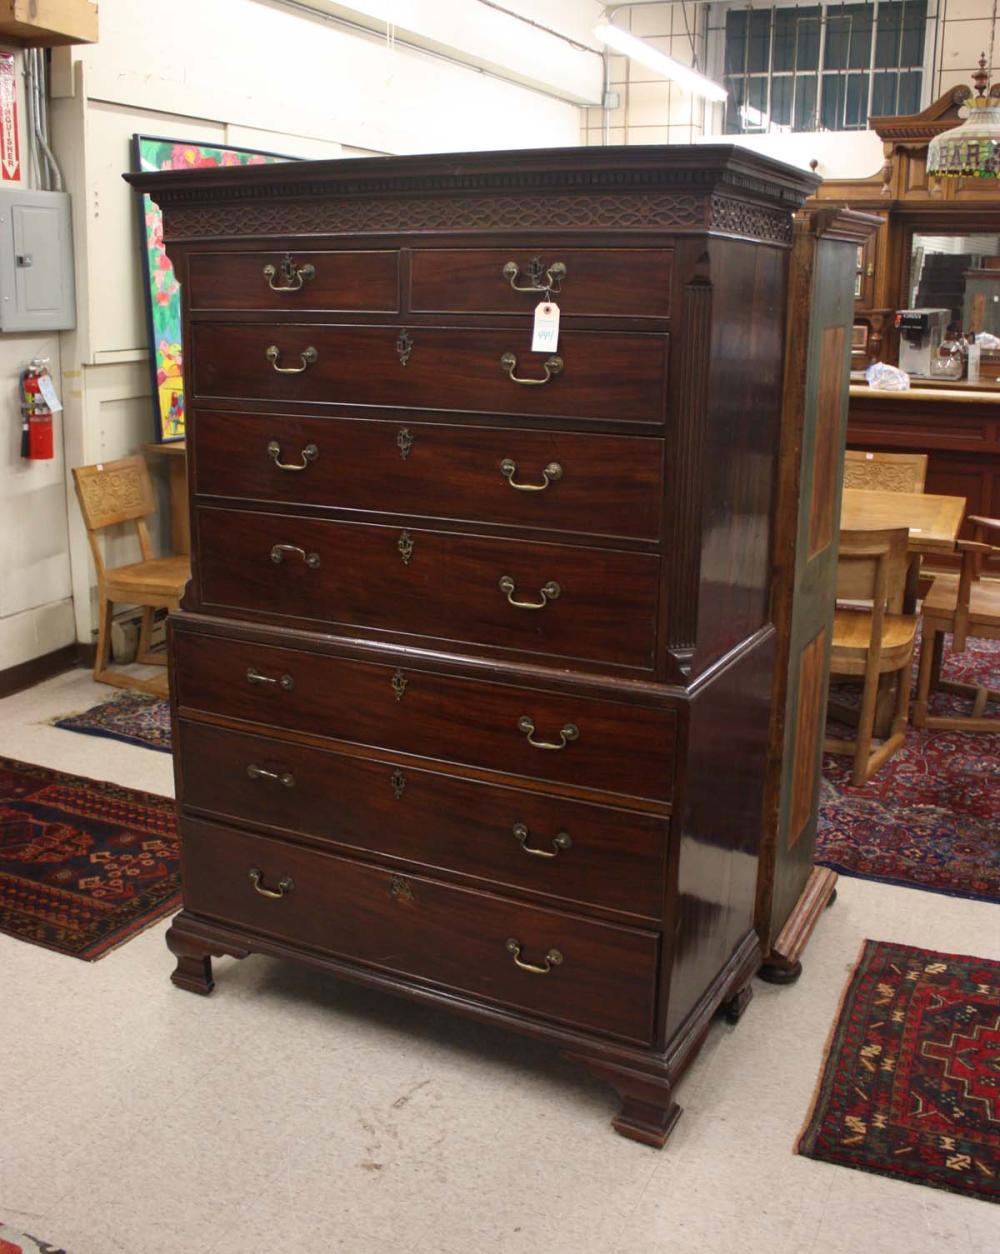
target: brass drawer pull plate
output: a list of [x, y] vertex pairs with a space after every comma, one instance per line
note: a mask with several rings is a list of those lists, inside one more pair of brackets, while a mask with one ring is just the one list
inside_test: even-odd
[[553, 948], [547, 952], [544, 967], [521, 961], [520, 956], [522, 946], [516, 938], [509, 938], [506, 942], [506, 949], [513, 957], [514, 964], [520, 969], [534, 974], [545, 975], [549, 974], [555, 966], [561, 965], [564, 959], [561, 951]]
[[[278, 268], [270, 263], [263, 268], [263, 276], [271, 290], [277, 292], [294, 292], [300, 290], [303, 286], [305, 281], [315, 278], [315, 268], [311, 263], [296, 267], [290, 253], [286, 253]], [[279, 285], [273, 280], [280, 275], [282, 281]]]
[[534, 610], [543, 609], [549, 601], [557, 599], [561, 593], [560, 585], [554, 581], [547, 582], [539, 591], [540, 601], [526, 601], [514, 599], [515, 585], [514, 581], [510, 576], [504, 575], [499, 582], [499, 589], [505, 593], [508, 603], [516, 608]]
[[251, 666], [246, 672], [247, 681], [252, 684], [269, 685], [275, 685], [288, 693], [294, 689], [294, 680], [292, 676], [286, 673], [276, 678], [264, 675]]
[[283, 564], [285, 554], [293, 554], [299, 556], [310, 569], [317, 569], [320, 565], [320, 558], [317, 552], [306, 552], [302, 547], [286, 544], [275, 544], [270, 551], [271, 561], [276, 564]]
[[518, 728], [527, 738], [529, 744], [536, 749], [549, 750], [558, 750], [566, 748], [569, 743], [578, 739], [580, 734], [577, 726], [571, 723], [564, 724], [559, 733], [561, 742], [557, 743], [535, 740], [533, 736], [535, 725], [530, 717], [522, 716], [518, 722]]
[[305, 372], [309, 366], [318, 360], [318, 351], [311, 346], [300, 352], [301, 366], [293, 367], [284, 367], [278, 364], [281, 358], [281, 351], [277, 346], [273, 345], [267, 348], [265, 354], [266, 358], [276, 372], [286, 374], [297, 374]]
[[511, 458], [504, 458], [500, 464], [500, 472], [512, 488], [519, 491], [532, 492], [544, 491], [553, 482], [560, 480], [563, 475], [563, 467], [557, 462], [550, 462], [542, 472], [542, 484], [517, 483], [514, 478], [517, 468], [516, 464]]
[[278, 782], [290, 790], [295, 784], [294, 776], [288, 771], [276, 772], [265, 769], [253, 764], [248, 764], [246, 771], [248, 777], [252, 780], [265, 780]]
[[569, 850], [573, 844], [569, 835], [566, 831], [557, 832], [551, 843], [553, 847], [551, 851], [542, 849], [528, 847], [527, 842], [530, 836], [530, 831], [524, 823], [518, 822], [513, 825], [513, 834], [526, 854], [549, 859], [557, 857], [561, 851]]
[[561, 373], [563, 369], [563, 359], [559, 356], [551, 356], [543, 363], [544, 377], [540, 378], [531, 378], [519, 377], [514, 373], [517, 367], [517, 356], [511, 352], [505, 352], [500, 359], [501, 368], [513, 382], [522, 385], [531, 386], [542, 385], [549, 382], [551, 378]]
[[267, 452], [277, 468], [284, 471], [302, 471], [318, 458], [319, 451], [316, 444], [310, 443], [303, 447], [300, 454], [302, 460], [300, 464], [285, 463], [280, 460], [281, 452], [280, 443], [276, 440], [271, 440], [267, 446]]
[[256, 868], [250, 868], [249, 877], [256, 892], [265, 897], [273, 899], [281, 899], [294, 889], [294, 881], [289, 877], [284, 877], [279, 882], [277, 891], [269, 889], [263, 886], [263, 872]]
[[503, 266], [502, 273], [515, 291], [557, 293], [561, 291], [561, 285], [567, 274], [567, 266], [561, 262], [555, 262], [546, 269], [539, 257], [533, 257], [525, 268], [525, 276], [528, 280], [528, 284], [519, 284], [517, 280], [521, 271], [517, 261], [509, 261]]

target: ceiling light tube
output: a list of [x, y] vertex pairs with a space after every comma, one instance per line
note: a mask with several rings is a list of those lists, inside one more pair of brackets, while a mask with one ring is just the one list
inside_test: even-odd
[[644, 41], [606, 22], [601, 22], [594, 28], [594, 36], [602, 43], [651, 69], [695, 94], [716, 102], [725, 102], [729, 96], [726, 89], [691, 68], [660, 52]]

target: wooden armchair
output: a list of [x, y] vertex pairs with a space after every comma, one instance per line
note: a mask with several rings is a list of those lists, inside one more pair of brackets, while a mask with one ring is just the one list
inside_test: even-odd
[[[855, 741], [825, 737], [824, 748], [827, 752], [853, 755], [852, 784], [861, 786], [905, 741], [910, 694], [910, 673], [916, 630], [916, 616], [901, 614], [907, 567], [907, 528], [885, 530], [840, 532], [836, 595], [839, 600], [871, 602], [871, 608], [837, 608], [834, 616], [830, 674], [863, 676], [862, 700]], [[880, 675], [900, 672], [896, 706], [888, 736], [880, 746], [872, 747]]]
[[[112, 462], [73, 469], [76, 490], [91, 547], [98, 578], [99, 628], [94, 673], [96, 681], [166, 696], [167, 678], [144, 679], [110, 669], [110, 631], [114, 602], [143, 606], [137, 662], [165, 666], [166, 656], [150, 651], [154, 609], [160, 608], [176, 609], [190, 574], [190, 560], [185, 556], [153, 557], [146, 520], [155, 510], [155, 502], [146, 464], [142, 456], [133, 456]], [[109, 569], [105, 565], [98, 533], [109, 527], [134, 521], [142, 561]]]
[[[939, 679], [945, 634], [953, 633], [952, 651], [962, 652], [968, 636], [1000, 640], [1000, 583], [982, 581], [980, 577], [983, 556], [1000, 553], [1000, 547], [985, 542], [986, 533], [1000, 540], [1000, 520], [970, 515], [968, 520], [975, 528], [973, 541], [958, 540], [957, 547], [963, 556], [960, 574], [938, 576], [923, 605], [923, 632], [917, 696], [913, 714], [914, 725], [923, 728], [948, 728], [964, 731], [1000, 732], [1000, 719], [984, 717], [988, 699], [1000, 700], [1000, 691], [981, 686]], [[973, 698], [971, 713], [966, 716], [931, 716], [928, 712], [929, 693], [937, 688]]]
[[845, 450], [845, 458], [843, 487], [851, 489], [924, 493], [929, 455], [907, 453], [901, 454], [855, 450]]

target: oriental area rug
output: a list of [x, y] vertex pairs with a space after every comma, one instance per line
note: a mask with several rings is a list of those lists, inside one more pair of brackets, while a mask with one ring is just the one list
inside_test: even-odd
[[0, 1221], [0, 1254], [68, 1254], [65, 1250], [38, 1238], [19, 1232]]
[[[1000, 805], [1000, 703], [990, 701], [987, 712], [997, 718], [997, 734], [908, 729], [905, 745], [861, 788], [850, 785], [851, 759], [845, 755], [824, 755], [815, 861], [846, 875], [968, 898], [1000, 902], [1000, 840], [997, 835]], [[963, 654], [945, 654], [944, 678], [1000, 686], [1000, 642], [970, 639]], [[956, 714], [969, 710], [969, 701], [940, 692], [932, 696], [931, 713]]]
[[796, 1147], [799, 1155], [992, 1201], [1000, 1201], [1000, 963], [867, 939], [842, 1001], [809, 1117]]
[[165, 700], [135, 691], [126, 691], [112, 699], [101, 703], [81, 713], [62, 717], [53, 721], [53, 726], [94, 736], [107, 738], [171, 753], [171, 733], [169, 703]]
[[172, 799], [0, 757], [0, 932], [84, 960], [98, 959], [180, 905], [179, 847]]

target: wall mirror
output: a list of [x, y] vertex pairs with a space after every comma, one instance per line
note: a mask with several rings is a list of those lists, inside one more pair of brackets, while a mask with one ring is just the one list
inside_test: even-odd
[[909, 273], [907, 287], [908, 309], [946, 309], [950, 311], [949, 333], [987, 331], [1000, 337], [1000, 235], [983, 233], [960, 234], [956, 233], [924, 234], [915, 232], [912, 237]]

